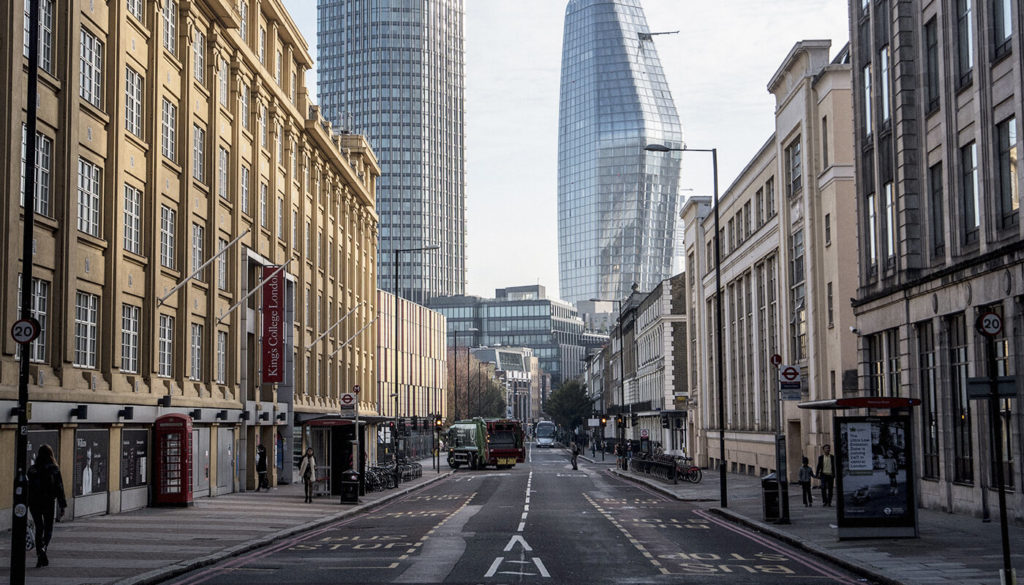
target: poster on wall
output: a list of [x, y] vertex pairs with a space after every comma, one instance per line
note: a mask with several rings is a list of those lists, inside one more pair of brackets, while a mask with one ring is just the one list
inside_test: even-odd
[[59, 458], [60, 453], [59, 444], [59, 431], [55, 430], [31, 430], [27, 432], [27, 449], [29, 465], [34, 465], [38, 449], [43, 445], [49, 445], [60, 463]]
[[123, 429], [122, 434], [121, 457], [121, 488], [125, 489], [143, 486], [147, 484], [148, 464], [148, 452], [149, 432], [145, 429]]
[[910, 418], [902, 415], [863, 417], [835, 417], [836, 435], [839, 439], [838, 468], [836, 491], [838, 497], [837, 518], [840, 538], [900, 536], [917, 536], [916, 509], [914, 494]]
[[83, 496], [107, 491], [108, 467], [107, 455], [109, 451], [109, 432], [103, 428], [94, 430], [77, 430], [75, 434], [74, 491], [74, 496]]

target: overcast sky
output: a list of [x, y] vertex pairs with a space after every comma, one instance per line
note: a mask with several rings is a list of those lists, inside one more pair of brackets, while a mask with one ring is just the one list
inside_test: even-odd
[[[492, 298], [495, 288], [540, 283], [551, 297], [558, 297], [557, 232], [557, 135], [560, 61], [565, 0], [465, 0], [466, 19], [467, 251], [467, 293]], [[724, 191], [773, 131], [774, 100], [765, 87], [793, 45], [803, 39], [831, 39], [833, 56], [848, 40], [847, 0], [641, 0], [651, 32], [679, 30], [680, 34], [654, 37], [681, 120], [685, 141], [692, 148], [718, 148], [720, 191]], [[686, 154], [681, 181], [682, 196], [712, 194], [710, 155]], [[284, 2], [309, 43], [311, 54], [316, 61], [316, 16], [315, 1]], [[315, 85], [315, 70], [306, 82]]]

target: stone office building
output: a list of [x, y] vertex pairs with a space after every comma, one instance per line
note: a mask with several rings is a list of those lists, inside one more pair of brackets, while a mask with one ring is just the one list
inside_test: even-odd
[[922, 404], [912, 409], [914, 466], [921, 506], [984, 515], [995, 511], [996, 472], [989, 404], [968, 397], [967, 379], [988, 375], [986, 341], [973, 325], [981, 313], [991, 311], [1001, 314], [1004, 326], [994, 345], [999, 374], [1017, 375], [1015, 394], [999, 401], [996, 419], [1002, 433], [1003, 465], [1011, 517], [1024, 514], [1021, 457], [1024, 452], [1021, 372], [1024, 368], [1024, 224], [1020, 219], [1022, 86], [1024, 52], [1021, 4], [1012, 0], [929, 2], [918, 0], [904, 2], [856, 0], [850, 3], [857, 177], [857, 219], [859, 239], [859, 287], [853, 304], [859, 331], [860, 388], [865, 395], [918, 398]]
[[[801, 402], [836, 398], [855, 383], [855, 338], [847, 330], [854, 320], [847, 302], [857, 289], [852, 267], [856, 265], [856, 233], [850, 221], [854, 203], [850, 70], [845, 46], [830, 60], [831, 41], [807, 39], [796, 44], [767, 84], [776, 101], [775, 130], [719, 200], [720, 266], [715, 265], [715, 224], [711, 197], [691, 197], [682, 209], [685, 231], [690, 329], [687, 344], [690, 380], [689, 420], [698, 430], [691, 452], [701, 466], [718, 467], [722, 439], [729, 471], [761, 475], [777, 468], [775, 437], [783, 433], [787, 440], [786, 464], [792, 480], [803, 456], [815, 457], [823, 444], [832, 443], [830, 413], [797, 409], [796, 400], [780, 402], [777, 370], [770, 360], [777, 353], [784, 364], [796, 366], [802, 374]], [[719, 271], [721, 275], [722, 322], [719, 330], [716, 315]], [[718, 331], [722, 333], [723, 362], [715, 355]], [[717, 368], [723, 368], [724, 387], [719, 394]], [[725, 429], [719, 423], [719, 409], [724, 409]]]
[[[27, 23], [24, 0], [16, 0], [5, 15], [0, 51], [5, 91], [0, 96], [0, 156], [9, 163], [0, 188], [6, 249], [0, 257], [0, 329], [7, 331], [19, 315], [20, 287], [31, 287], [31, 312], [42, 324], [42, 335], [29, 346], [30, 445], [52, 444], [61, 464], [73, 516], [116, 512], [148, 505], [154, 481], [153, 421], [167, 413], [187, 414], [193, 422], [191, 488], [197, 497], [254, 488], [256, 444], [267, 445], [272, 479], [289, 482], [296, 416], [338, 411], [338, 388], [372, 387], [376, 380], [375, 336], [362, 335], [342, 349], [341, 345], [377, 313], [375, 182], [380, 172], [373, 153], [362, 136], [334, 134], [306, 93], [305, 74], [312, 64], [307, 45], [279, 0], [123, 2], [41, 2], [33, 271], [30, 277], [21, 274], [26, 137]], [[19, 368], [16, 345], [6, 335], [0, 348], [0, 524], [9, 523]], [[278, 300], [280, 382], [266, 383], [261, 313], [270, 295]], [[275, 266], [285, 266], [272, 286], [259, 287]], [[320, 337], [332, 324], [348, 314], [338, 327]], [[365, 403], [362, 412], [375, 412], [377, 404]]]

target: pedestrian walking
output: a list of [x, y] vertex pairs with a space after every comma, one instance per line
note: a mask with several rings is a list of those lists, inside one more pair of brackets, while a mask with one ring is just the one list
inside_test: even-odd
[[809, 459], [806, 457], [802, 457], [802, 465], [799, 470], [798, 480], [802, 489], [803, 504], [808, 507], [813, 505], [813, 497], [811, 489], [811, 479], [815, 476], [813, 471], [809, 465]]
[[835, 459], [830, 450], [830, 445], [827, 444], [823, 446], [823, 454], [818, 456], [815, 471], [815, 476], [819, 478], [820, 482], [823, 506], [830, 507], [832, 504], [834, 481], [836, 469]]
[[574, 440], [570, 443], [571, 457], [571, 462], [573, 470], [578, 470], [577, 463], [578, 457], [580, 450], [578, 443]]
[[316, 478], [316, 463], [312, 448], [308, 447], [301, 461], [299, 472], [304, 485], [305, 503], [312, 503], [313, 491], [313, 484]]
[[266, 488], [269, 492], [270, 486], [268, 476], [268, 471], [266, 457], [266, 448], [261, 444], [257, 446], [257, 457], [256, 468], [258, 475], [258, 485], [256, 490], [257, 492], [262, 488]]
[[35, 540], [37, 556], [36, 568], [48, 566], [48, 546], [52, 536], [54, 520], [62, 517], [67, 505], [62, 478], [51, 447], [44, 444], [38, 449], [34, 464], [27, 470], [28, 482], [28, 503], [35, 527]]

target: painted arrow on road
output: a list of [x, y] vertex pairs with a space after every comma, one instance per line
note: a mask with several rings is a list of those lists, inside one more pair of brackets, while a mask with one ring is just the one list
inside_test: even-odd
[[525, 551], [532, 551], [532, 548], [525, 540], [521, 535], [515, 534], [517, 535], [513, 535], [509, 542], [504, 549], [505, 552], [511, 551], [515, 545], [517, 541], [521, 544]]

